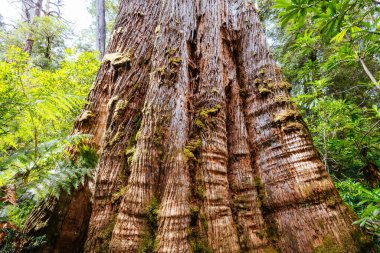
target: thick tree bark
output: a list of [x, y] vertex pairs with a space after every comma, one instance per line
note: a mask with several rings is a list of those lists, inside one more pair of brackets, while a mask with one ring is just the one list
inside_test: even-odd
[[100, 54], [100, 59], [102, 59], [104, 55], [105, 51], [106, 33], [106, 29], [105, 10], [105, 0], [96, 0], [96, 16], [97, 36], [97, 49], [99, 50]]
[[[284, 81], [266, 44], [258, 15], [250, 1], [238, 0], [203, 1], [185, 0], [150, 1], [131, 0], [122, 2], [108, 48], [87, 104], [76, 123], [74, 132], [94, 134], [93, 141], [99, 149], [100, 159], [95, 176], [91, 217], [89, 221], [84, 252], [306, 252], [361, 252], [362, 235], [352, 224], [348, 208], [342, 202], [312, 143], [308, 131], [290, 98], [289, 91], [290, 85]], [[63, 230], [52, 221], [47, 224], [50, 229], [55, 226], [59, 235], [67, 233], [64, 226], [71, 220], [63, 219]], [[49, 246], [49, 252], [61, 250], [56, 246]]]

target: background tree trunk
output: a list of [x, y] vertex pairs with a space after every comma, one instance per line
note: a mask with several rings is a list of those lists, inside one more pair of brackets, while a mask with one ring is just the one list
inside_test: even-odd
[[[131, 0], [122, 2], [108, 48], [87, 104], [75, 125], [74, 133], [88, 133], [93, 135], [94, 144], [99, 148], [100, 160], [95, 173], [91, 217], [89, 221], [84, 252], [233, 252], [360, 252], [364, 237], [352, 224], [348, 209], [343, 203], [311, 142], [311, 138], [289, 95], [290, 85], [284, 81], [266, 44], [258, 15], [250, 1], [237, 0], [211, 1], [154, 1]], [[59, 227], [51, 218], [46, 226], [58, 230], [57, 238], [68, 232], [66, 224], [74, 221], [65, 218]], [[81, 227], [77, 238], [70, 238], [73, 242], [83, 235]], [[48, 252], [60, 249], [50, 244]], [[56, 240], [53, 245], [62, 245]]]
[[[37, 0], [36, 2], [28, 0], [22, 0], [22, 6], [26, 21], [30, 24], [33, 24], [35, 16], [36, 17], [40, 17], [41, 15], [42, 10], [43, 0]], [[27, 54], [31, 55], [33, 47], [34, 41], [33, 34], [34, 33], [30, 32], [26, 41], [25, 44], [23, 51], [29, 53]]]
[[97, 49], [99, 50], [100, 54], [100, 59], [102, 59], [104, 55], [105, 51], [106, 29], [105, 10], [105, 0], [96, 0], [96, 16], [97, 36]]

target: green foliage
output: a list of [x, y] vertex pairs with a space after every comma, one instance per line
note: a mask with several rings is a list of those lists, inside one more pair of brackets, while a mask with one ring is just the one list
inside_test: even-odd
[[[56, 68], [52, 69], [36, 66], [32, 58], [19, 48], [10, 46], [0, 62], [0, 184], [1, 190], [9, 188], [14, 190], [18, 205], [12, 205], [5, 203], [0, 203], [0, 219], [21, 227], [24, 220], [34, 205], [50, 193], [58, 197], [62, 190], [70, 191], [72, 187], [78, 187], [96, 164], [97, 156], [93, 149], [85, 144], [89, 136], [83, 135], [72, 136], [68, 137], [75, 119], [84, 105], [86, 97], [95, 76], [99, 63], [96, 59], [96, 55], [88, 52], [78, 54], [73, 50], [66, 50], [64, 58]], [[65, 150], [69, 145], [76, 150], [75, 154], [68, 154]]]
[[[329, 170], [337, 175], [357, 176], [360, 168], [364, 166], [366, 161], [369, 160], [379, 164], [380, 138], [379, 132], [374, 130], [372, 123], [377, 116], [372, 110], [364, 110], [354, 103], [347, 100], [337, 99], [326, 97], [316, 98], [310, 94], [297, 96], [297, 100], [301, 106], [305, 115], [307, 115], [305, 119], [310, 127], [314, 142], [318, 149]], [[362, 150], [366, 150], [364, 155]], [[318, 84], [314, 84], [316, 88]]]
[[280, 0], [259, 0], [260, 13], [264, 21], [266, 32], [270, 36], [276, 58], [282, 67], [284, 75], [293, 85], [293, 94], [296, 103], [309, 127], [315, 143], [328, 170], [338, 177], [347, 176], [361, 176], [358, 170], [370, 161], [380, 167], [380, 126], [378, 110], [380, 98], [378, 88], [369, 77], [360, 61], [364, 61], [369, 70], [375, 78], [379, 79], [379, 57], [380, 53], [378, 32], [379, 24], [378, 6], [375, 2], [367, 0], [354, 1]]
[[4, 253], [9, 253], [20, 252], [21, 247], [23, 251], [28, 252], [32, 251], [38, 248], [46, 243], [46, 236], [31, 237], [11, 228], [3, 228], [1, 232], [3, 232], [5, 235], [2, 247], [1, 248], [1, 252]]
[[359, 218], [355, 223], [366, 229], [370, 234], [376, 237], [380, 237], [380, 188], [372, 189], [367, 188], [362, 184], [351, 179], [336, 182], [336, 186], [339, 191], [341, 196], [346, 203], [353, 208], [356, 213], [358, 214]]
[[[15, 25], [15, 29], [8, 29], [0, 30], [0, 52], [8, 52], [13, 47], [23, 48], [28, 38], [29, 39], [33, 40], [33, 46], [31, 54], [33, 63], [34, 65], [45, 68], [57, 67], [60, 61], [62, 61], [65, 55], [64, 48], [65, 50], [65, 42], [64, 38], [68, 38], [72, 34], [69, 27], [61, 19], [51, 16], [43, 16], [41, 17], [35, 17], [32, 23], [20, 22]], [[0, 58], [4, 56], [0, 53]]]
[[[115, 19], [117, 15], [119, 9], [119, 5], [120, 1], [118, 0], [105, 0], [105, 8], [106, 30], [106, 42], [108, 42], [112, 31], [113, 26], [114, 28]], [[93, 18], [93, 22], [91, 28], [87, 29], [86, 32], [91, 38], [92, 44], [95, 44], [96, 32], [96, 2], [95, 0], [91, 0], [90, 3], [90, 7], [89, 5], [88, 11], [91, 15]]]

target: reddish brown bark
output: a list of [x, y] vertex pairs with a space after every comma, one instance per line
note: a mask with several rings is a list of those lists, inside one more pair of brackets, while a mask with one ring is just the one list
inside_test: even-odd
[[[131, 0], [122, 2], [108, 48], [87, 105], [75, 126], [75, 133], [90, 133], [99, 150], [100, 160], [95, 172], [91, 210], [84, 252], [266, 252], [322, 252], [332, 247], [337, 252], [357, 252], [361, 251], [360, 232], [352, 226], [352, 220], [313, 146], [308, 131], [290, 98], [288, 83], [284, 82], [265, 41], [258, 15], [250, 1], [192, 1], [149, 1]], [[58, 229], [58, 239], [67, 232], [69, 220], [63, 220], [63, 229]], [[60, 238], [48, 251], [60, 250]]]

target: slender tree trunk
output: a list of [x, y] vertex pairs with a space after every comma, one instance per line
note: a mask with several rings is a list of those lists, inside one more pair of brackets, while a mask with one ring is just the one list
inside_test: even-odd
[[[84, 248], [85, 252], [338, 252], [360, 252], [364, 237], [352, 224], [348, 208], [344, 205], [312, 144], [310, 136], [294, 104], [290, 101], [289, 84], [285, 82], [267, 46], [257, 12], [250, 1], [238, 0], [203, 1], [185, 0], [150, 1], [131, 0], [122, 2], [108, 48], [86, 106], [76, 123], [74, 133], [92, 133], [94, 144], [99, 148], [100, 160], [95, 173], [91, 211]], [[47, 224], [48, 229], [57, 228], [57, 239], [68, 232], [65, 223], [79, 222], [80, 218], [70, 215], [75, 220], [63, 219], [58, 228], [52, 217]], [[46, 252], [59, 251], [59, 238]], [[70, 238], [74, 242], [83, 236], [83, 221], [76, 238]], [[74, 212], [80, 210], [71, 207], [75, 200], [66, 205]]]
[[[33, 24], [35, 16], [36, 17], [40, 17], [41, 15], [43, 0], [37, 0], [34, 4], [34, 1], [27, 0], [23, 0], [22, 2], [23, 6], [24, 14], [25, 12], [26, 19], [29, 24]], [[30, 32], [26, 41], [25, 44], [23, 51], [29, 53], [27, 54], [31, 55], [33, 47], [34, 41], [33, 33], [31, 32]], [[33, 17], [31, 14], [31, 10], [35, 10], [34, 11]]]
[[100, 54], [100, 59], [102, 59], [104, 55], [105, 51], [106, 30], [105, 11], [105, 0], [96, 0], [96, 16], [97, 36], [97, 49], [99, 50]]

